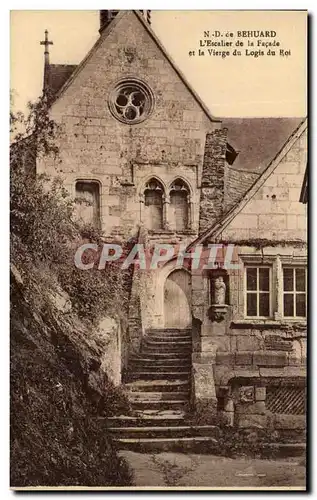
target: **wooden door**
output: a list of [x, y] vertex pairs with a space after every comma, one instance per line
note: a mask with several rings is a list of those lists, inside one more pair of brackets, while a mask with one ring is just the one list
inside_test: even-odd
[[164, 288], [164, 322], [166, 328], [185, 328], [190, 327], [192, 322], [191, 307], [190, 305], [191, 301], [191, 279], [190, 274], [186, 271], [182, 269], [174, 271], [167, 277]]

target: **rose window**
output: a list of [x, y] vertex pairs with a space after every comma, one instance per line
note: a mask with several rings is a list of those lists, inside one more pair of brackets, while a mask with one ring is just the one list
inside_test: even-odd
[[122, 81], [124, 82], [119, 82], [110, 97], [109, 105], [111, 113], [120, 121], [131, 124], [141, 122], [151, 113], [153, 106], [153, 95], [149, 88], [142, 82], [135, 80]]

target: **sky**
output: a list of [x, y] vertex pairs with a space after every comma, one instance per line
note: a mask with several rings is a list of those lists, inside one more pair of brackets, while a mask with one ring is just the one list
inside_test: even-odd
[[[306, 11], [164, 11], [152, 11], [152, 27], [173, 59], [214, 116], [223, 117], [246, 116], [306, 116]], [[11, 77], [10, 88], [14, 90], [14, 104], [16, 109], [24, 110], [28, 100], [35, 100], [41, 93], [43, 79], [44, 49], [39, 43], [44, 37], [44, 30], [48, 29], [50, 38], [54, 44], [50, 49], [50, 63], [80, 63], [99, 36], [99, 11], [25, 10], [11, 11]], [[273, 30], [285, 50], [291, 50], [291, 55], [287, 57], [252, 56], [230, 57], [223, 58], [211, 56], [197, 57], [200, 39], [204, 40], [204, 32], [206, 31], [225, 33], [233, 32], [236, 40], [236, 31]], [[196, 56], [189, 56], [189, 52], [195, 50]], [[248, 39], [242, 38], [246, 44]]]

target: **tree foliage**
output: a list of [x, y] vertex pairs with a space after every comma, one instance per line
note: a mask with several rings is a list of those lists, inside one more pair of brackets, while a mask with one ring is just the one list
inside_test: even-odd
[[[11, 485], [16, 486], [83, 485], [97, 486], [126, 485], [131, 484], [131, 475], [125, 463], [118, 457], [107, 433], [104, 418], [117, 412], [128, 412], [129, 408], [124, 395], [112, 385], [101, 366], [101, 359], [107, 351], [107, 342], [98, 332], [97, 323], [104, 315], [112, 316], [118, 321], [124, 317], [129, 287], [129, 274], [121, 273], [117, 266], [108, 266], [105, 271], [99, 271], [96, 266], [88, 272], [75, 268], [74, 259], [75, 251], [82, 242], [93, 241], [102, 246], [103, 238], [101, 231], [80, 224], [75, 218], [74, 203], [64, 188], [60, 179], [34, 175], [34, 163], [37, 158], [52, 155], [58, 160], [58, 149], [56, 145], [57, 126], [49, 119], [46, 98], [41, 98], [37, 103], [29, 105], [29, 116], [11, 112], [11, 131], [14, 137], [10, 158], [11, 194], [11, 332], [10, 340], [11, 378]], [[59, 298], [70, 303], [70, 307], [61, 306]]]
[[[103, 232], [87, 224], [79, 223], [75, 216], [75, 204], [64, 187], [60, 178], [51, 179], [46, 175], [34, 175], [34, 161], [42, 157], [53, 156], [58, 160], [58, 149], [55, 142], [59, 132], [54, 122], [49, 118], [46, 99], [44, 97], [34, 104], [29, 104], [29, 114], [26, 118], [21, 114], [11, 114], [11, 129], [15, 136], [15, 141], [11, 148], [11, 260], [19, 270], [25, 273], [43, 268], [53, 270], [59, 282], [68, 294], [75, 310], [81, 316], [96, 322], [106, 314], [117, 317], [125, 314], [128, 301], [129, 282], [131, 277], [130, 271], [122, 271], [117, 264], [108, 264], [104, 271], [98, 270], [98, 260], [104, 239]], [[95, 256], [95, 265], [93, 269], [84, 271], [75, 267], [74, 260], [75, 252], [80, 245], [88, 241], [99, 244], [100, 250]], [[128, 243], [126, 250], [130, 249]]]

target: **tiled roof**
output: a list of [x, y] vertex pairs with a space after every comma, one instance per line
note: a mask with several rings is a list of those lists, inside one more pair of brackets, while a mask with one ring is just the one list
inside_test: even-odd
[[222, 118], [222, 126], [228, 128], [228, 142], [233, 146], [235, 150], [240, 151], [234, 163], [234, 168], [240, 170], [240, 169], [260, 174], [263, 170], [274, 157], [278, 153], [289, 137], [302, 121], [304, 117], [292, 118], [293, 117], [273, 118], [270, 117], [266, 118]]
[[227, 165], [226, 169], [225, 178], [224, 205], [225, 212], [229, 209], [240, 200], [243, 196], [250, 188], [259, 176], [259, 174], [251, 173], [252, 172], [238, 170]]
[[59, 91], [69, 78], [75, 69], [76, 69], [77, 65], [61, 64], [50, 64], [48, 68], [48, 84], [50, 92], [54, 95]]
[[228, 210], [239, 201], [248, 191], [252, 185], [285, 144], [291, 134], [298, 126], [302, 122], [303, 118], [283, 117], [267, 117], [265, 118], [222, 118], [222, 126], [228, 128], [228, 141], [239, 153], [234, 162], [233, 166], [227, 165], [225, 184], [225, 209]]

